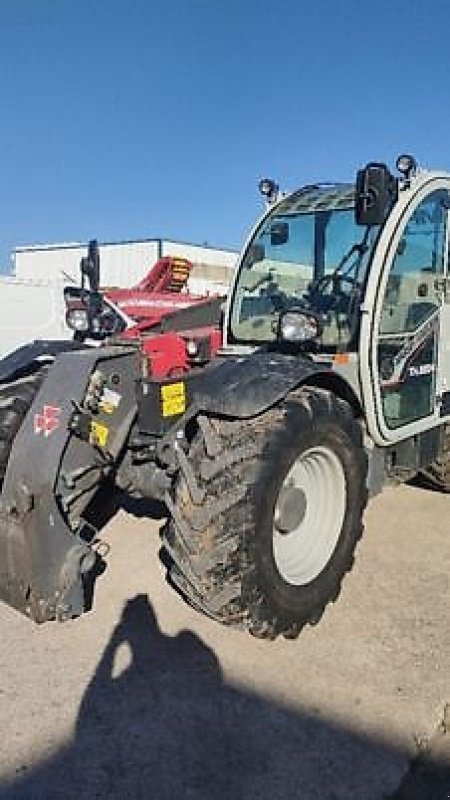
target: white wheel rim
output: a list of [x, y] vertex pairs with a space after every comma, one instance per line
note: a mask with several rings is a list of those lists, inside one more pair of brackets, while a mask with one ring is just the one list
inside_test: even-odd
[[345, 516], [347, 494], [345, 473], [341, 462], [335, 453], [327, 447], [317, 446], [307, 450], [296, 460], [284, 480], [276, 501], [273, 528], [273, 552], [277, 568], [285, 581], [296, 586], [308, 584], [320, 574], [328, 563], [338, 542]]

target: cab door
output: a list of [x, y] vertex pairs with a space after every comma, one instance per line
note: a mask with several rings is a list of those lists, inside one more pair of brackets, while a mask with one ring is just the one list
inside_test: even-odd
[[450, 228], [450, 210], [447, 213], [447, 244], [446, 251], [447, 255], [443, 279], [440, 283], [439, 290], [441, 294], [441, 306], [439, 340], [439, 346], [438, 367], [437, 390], [439, 409], [439, 414], [441, 418], [450, 418], [450, 261], [449, 254], [450, 238], [449, 234]]
[[384, 442], [394, 442], [439, 423], [446, 413], [450, 414], [450, 295], [448, 287], [448, 210], [450, 203], [448, 189], [441, 186], [433, 191], [422, 191], [404, 212], [392, 234], [378, 282], [378, 290], [372, 322], [371, 357], [370, 371], [374, 397], [373, 409], [378, 430]]

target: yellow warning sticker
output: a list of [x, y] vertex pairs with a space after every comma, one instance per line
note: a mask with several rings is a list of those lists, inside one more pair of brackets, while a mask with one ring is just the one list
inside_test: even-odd
[[108, 428], [104, 425], [95, 421], [91, 421], [91, 441], [98, 446], [102, 447], [106, 447], [108, 439], [109, 433]]
[[161, 387], [162, 415], [164, 418], [184, 413], [186, 409], [186, 397], [185, 384], [182, 382], [178, 382], [173, 384], [169, 384]]

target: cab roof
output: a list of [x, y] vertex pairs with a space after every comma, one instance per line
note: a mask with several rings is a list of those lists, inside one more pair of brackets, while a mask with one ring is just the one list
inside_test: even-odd
[[330, 210], [350, 209], [354, 207], [355, 197], [355, 186], [352, 184], [340, 183], [342, 184], [318, 184], [306, 186], [296, 191], [285, 198], [277, 205], [276, 211], [277, 215], [292, 215], [302, 213], [310, 213], [315, 211]]

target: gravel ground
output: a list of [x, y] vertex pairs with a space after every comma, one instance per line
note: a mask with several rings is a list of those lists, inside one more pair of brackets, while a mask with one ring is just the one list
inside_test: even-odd
[[112, 545], [106, 573], [98, 580], [94, 611], [75, 621], [38, 627], [8, 608], [0, 605], [0, 800], [85, 800], [196, 799], [205, 800], [299, 798], [303, 800], [443, 800], [450, 797], [450, 749], [447, 737], [450, 695], [449, 575], [450, 571], [450, 497], [408, 486], [389, 490], [370, 504], [354, 570], [345, 580], [341, 596], [316, 627], [306, 629], [297, 641], [263, 642], [222, 627], [194, 612], [167, 586], [159, 559], [158, 521], [134, 518], [122, 512], [109, 526], [103, 537]]

